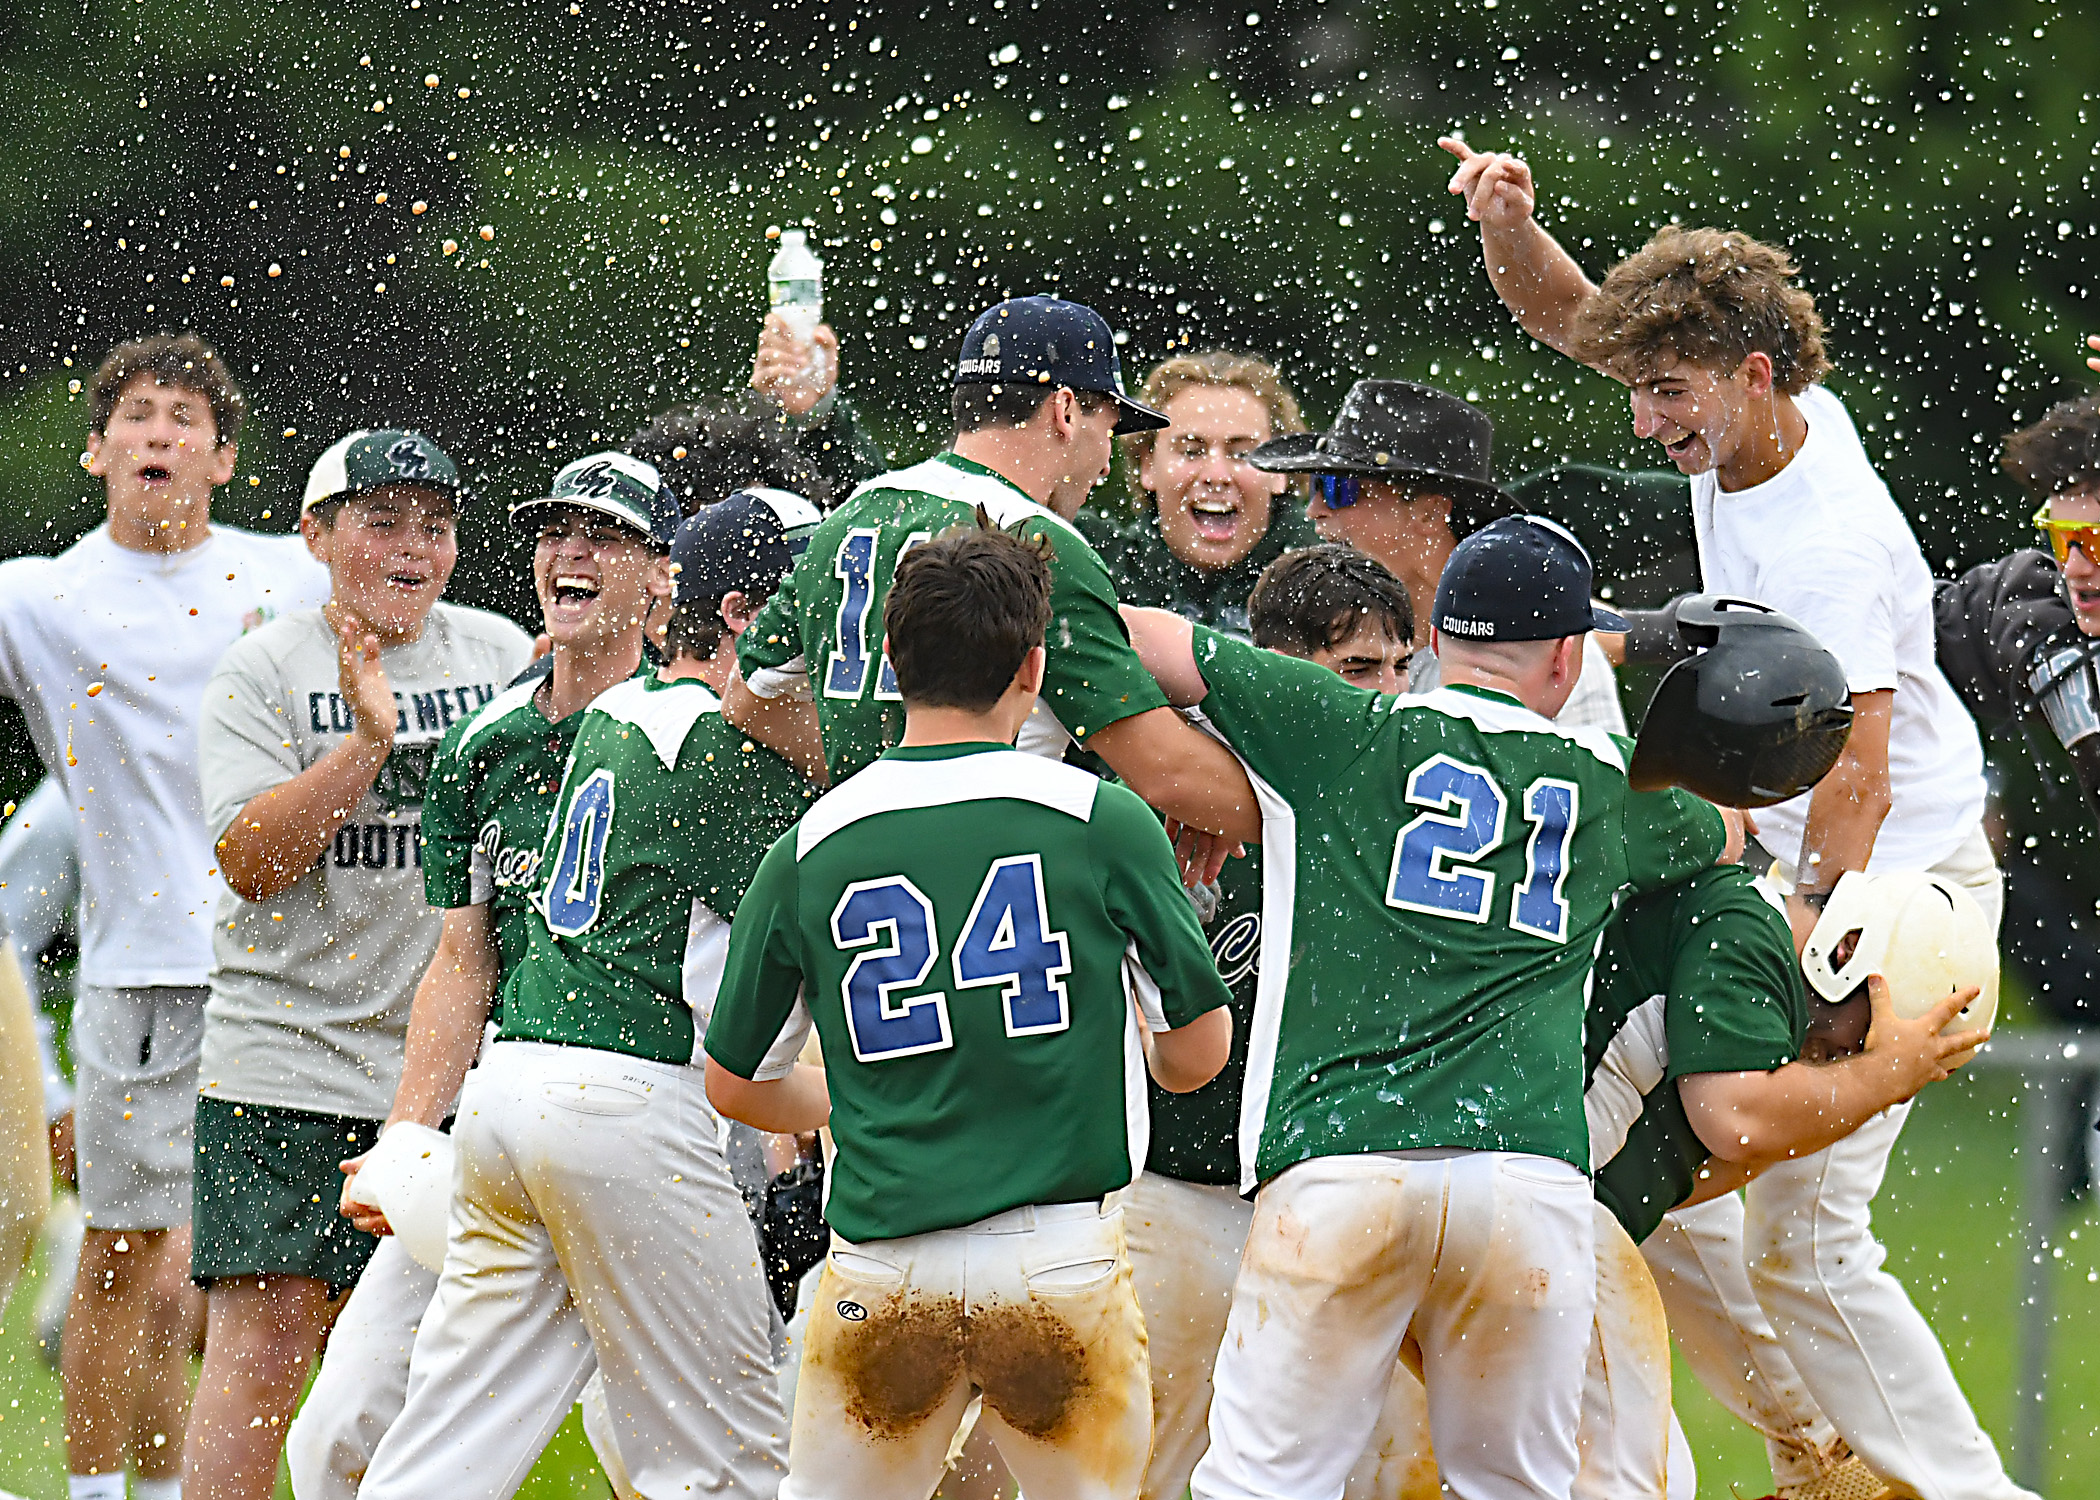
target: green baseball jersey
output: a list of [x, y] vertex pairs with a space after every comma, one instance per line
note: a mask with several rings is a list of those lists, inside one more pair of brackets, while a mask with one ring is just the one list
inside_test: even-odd
[[897, 748], [825, 796], [766, 856], [739, 913], [705, 1049], [720, 1065], [747, 1079], [784, 1076], [813, 1023], [823, 1044], [836, 1146], [825, 1214], [849, 1242], [890, 1239], [974, 1222], [1021, 1205], [1093, 1200], [1128, 1183], [1143, 1166], [1148, 1129], [1139, 1012], [1154, 1031], [1182, 1026], [1228, 1001], [1158, 819], [1132, 792], [1082, 771], [995, 744]]
[[653, 674], [631, 679], [605, 692], [584, 712], [542, 849], [528, 955], [505, 980], [501, 1036], [610, 1050], [677, 1064], [689, 1063], [712, 1001], [736, 907], [768, 846], [809, 806], [809, 785], [787, 762], [724, 724], [714, 692], [695, 679], [666, 682]]
[[1077, 529], [993, 471], [950, 452], [863, 485], [816, 529], [803, 556], [738, 643], [741, 667], [752, 692], [767, 697], [807, 690], [815, 698], [827, 763], [836, 786], [902, 738], [903, 714], [894, 674], [882, 649], [884, 604], [901, 552], [953, 526], [971, 524], [980, 505], [995, 523], [1025, 537], [1047, 537], [1052, 551], [1052, 607], [1045, 683], [1037, 710], [1020, 732], [1019, 749], [1053, 758], [1105, 725], [1166, 703], [1131, 647], [1112, 584], [1099, 558]]
[[1666, 889], [1626, 901], [1607, 928], [1585, 1017], [1586, 1106], [1597, 1197], [1638, 1243], [1690, 1192], [1710, 1153], [1692, 1129], [1674, 1082], [1687, 1074], [1770, 1070], [1795, 1059], [1808, 1026], [1805, 993], [1782, 903], [1740, 867], [1722, 865]]
[[1146, 1170], [1185, 1181], [1211, 1185], [1236, 1183], [1239, 1179], [1238, 1122], [1258, 985], [1262, 917], [1261, 848], [1254, 844], [1243, 859], [1229, 859], [1216, 885], [1217, 905], [1203, 926], [1217, 969], [1231, 991], [1234, 1026], [1231, 1054], [1217, 1078], [1193, 1092], [1175, 1094], [1150, 1082], [1151, 1141]]
[[551, 723], [533, 701], [542, 676], [509, 687], [446, 734], [435, 755], [426, 784], [422, 829], [424, 886], [429, 905], [441, 909], [489, 904], [497, 938], [501, 974], [508, 975], [525, 956], [536, 917], [530, 903], [550, 813], [583, 712]]
[[1581, 1049], [1584, 994], [1598, 939], [1619, 888], [1656, 889], [1712, 864], [1727, 835], [1719, 811], [1683, 793], [1632, 794], [1625, 783], [1626, 743], [1598, 730], [1561, 728], [1505, 695], [1462, 685], [1399, 698], [1354, 687], [1324, 667], [1257, 649], [1199, 625], [1194, 650], [1209, 689], [1202, 708], [1257, 776], [1264, 817], [1262, 969], [1241, 1116], [1242, 1188], [1310, 1157], [1401, 1149], [1454, 1148], [1536, 1153], [1587, 1166]]

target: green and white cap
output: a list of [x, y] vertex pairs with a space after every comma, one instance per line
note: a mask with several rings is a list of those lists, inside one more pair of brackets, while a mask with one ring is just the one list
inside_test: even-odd
[[454, 461], [435, 443], [420, 433], [402, 429], [354, 430], [324, 451], [311, 468], [301, 505], [301, 517], [319, 503], [398, 485], [450, 492], [463, 501], [467, 496]]
[[508, 511], [513, 522], [537, 526], [539, 518], [531, 513], [545, 507], [560, 506], [592, 511], [609, 516], [644, 535], [667, 550], [679, 526], [681, 510], [676, 498], [664, 484], [654, 464], [617, 450], [591, 454], [565, 465], [556, 476], [549, 494], [514, 502]]

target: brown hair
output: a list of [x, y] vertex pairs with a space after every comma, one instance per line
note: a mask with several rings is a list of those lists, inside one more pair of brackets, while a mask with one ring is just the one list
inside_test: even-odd
[[161, 334], [128, 342], [114, 348], [99, 366], [89, 385], [89, 431], [103, 435], [125, 387], [137, 376], [151, 376], [157, 384], [192, 391], [206, 398], [214, 421], [216, 447], [235, 442], [245, 409], [245, 400], [218, 355], [195, 332], [176, 335]]
[[1256, 646], [1304, 658], [1336, 645], [1356, 629], [1360, 618], [1373, 617], [1396, 641], [1409, 642], [1415, 633], [1411, 605], [1405, 586], [1378, 561], [1348, 545], [1326, 543], [1287, 552], [1266, 566], [1248, 598], [1251, 639]]
[[905, 553], [898, 563], [883, 611], [888, 653], [905, 703], [983, 711], [998, 703], [1029, 651], [1043, 642], [1051, 614], [1048, 539], [1023, 540], [995, 528], [981, 507], [974, 527], [955, 527]]
[[1787, 251], [1733, 231], [1665, 226], [1638, 252], [1619, 262], [1577, 312], [1574, 331], [1575, 355], [1586, 363], [1611, 368], [1624, 375], [1645, 375], [1668, 356], [1730, 374], [1752, 353], [1763, 352], [1772, 361], [1775, 388], [1788, 395], [1797, 394], [1829, 372], [1822, 323], [1810, 294], [1792, 283], [1797, 270]]
[[[1053, 383], [1021, 384], [1017, 383], [964, 382], [954, 386], [951, 395], [951, 415], [957, 436], [998, 425], [1020, 427], [1032, 422], [1046, 401], [1061, 387]], [[1113, 403], [1110, 396], [1102, 392], [1074, 391], [1083, 412], [1093, 413]]]
[[776, 400], [753, 393], [742, 394], [680, 406], [656, 416], [624, 446], [627, 453], [652, 463], [679, 501], [682, 514], [688, 516], [739, 489], [757, 484], [803, 493], [822, 505], [835, 497], [796, 446], [794, 422]]
[[[1214, 349], [1169, 357], [1149, 372], [1138, 400], [1157, 411], [1184, 391], [1198, 387], [1227, 387], [1245, 391], [1262, 403], [1270, 415], [1270, 438], [1307, 431], [1296, 396], [1273, 364], [1255, 355]], [[1157, 428], [1128, 435], [1127, 480], [1132, 497], [1144, 506], [1150, 500], [1138, 479], [1138, 469], [1150, 457], [1159, 432]]]
[[2008, 436], [2004, 442], [2000, 462], [2004, 472], [2039, 499], [2100, 482], [2100, 394], [2089, 394], [2054, 405], [2039, 421]]

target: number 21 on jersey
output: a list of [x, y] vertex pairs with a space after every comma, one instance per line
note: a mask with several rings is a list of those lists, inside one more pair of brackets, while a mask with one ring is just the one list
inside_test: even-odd
[[[1439, 753], [1418, 766], [1407, 779], [1406, 801], [1424, 810], [1402, 829], [1396, 841], [1386, 900], [1393, 907], [1479, 924], [1491, 920], [1497, 876], [1477, 863], [1501, 844], [1508, 808], [1508, 796], [1488, 772]], [[1525, 877], [1512, 894], [1509, 924], [1513, 929], [1558, 943], [1567, 941], [1570, 909], [1562, 894], [1579, 810], [1579, 789], [1572, 781], [1539, 777], [1525, 790], [1519, 807], [1532, 828], [1527, 842]]]
[[[953, 1046], [947, 993], [907, 994], [926, 982], [940, 955], [941, 943], [934, 906], [908, 877], [898, 875], [849, 885], [834, 908], [830, 929], [839, 950], [857, 952], [840, 985], [845, 1018], [857, 1061], [874, 1062], [947, 1049]], [[1068, 935], [1050, 929], [1039, 853], [995, 860], [984, 878], [949, 960], [957, 989], [997, 983], [1008, 1038], [1063, 1032], [1070, 1026], [1069, 998], [1062, 978], [1071, 971]]]

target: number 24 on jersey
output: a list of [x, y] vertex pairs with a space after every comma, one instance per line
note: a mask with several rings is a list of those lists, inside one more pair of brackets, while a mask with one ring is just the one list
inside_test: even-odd
[[[1396, 841], [1386, 899], [1393, 907], [1479, 924], [1491, 920], [1497, 876], [1477, 864], [1501, 844], [1509, 806], [1507, 794], [1487, 771], [1439, 753], [1415, 768], [1407, 782], [1406, 801], [1424, 810], [1402, 829]], [[1562, 894], [1579, 808], [1579, 789], [1572, 781], [1541, 777], [1530, 784], [1519, 801], [1523, 817], [1530, 823], [1524, 880], [1514, 888], [1508, 921], [1512, 929], [1559, 943], [1567, 941], [1570, 909]]]
[[[941, 942], [934, 905], [909, 878], [901, 874], [850, 884], [841, 896], [831, 917], [831, 934], [839, 951], [856, 953], [841, 983], [844, 1014], [857, 1061], [874, 1062], [948, 1049], [954, 1046], [947, 993], [908, 994], [926, 982], [940, 956]], [[998, 984], [1006, 1036], [1022, 1037], [1062, 1032], [1070, 1026], [1069, 998], [1062, 978], [1071, 971], [1068, 935], [1050, 929], [1039, 853], [996, 859], [985, 876], [949, 960], [956, 989]]]

